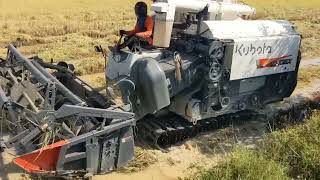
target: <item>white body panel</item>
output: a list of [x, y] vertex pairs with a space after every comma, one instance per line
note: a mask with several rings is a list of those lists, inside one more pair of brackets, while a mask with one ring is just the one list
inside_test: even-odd
[[[236, 80], [268, 75], [287, 72], [295, 71], [296, 67], [298, 54], [300, 46], [301, 37], [298, 35], [286, 35], [284, 36], [276, 36], [260, 38], [242, 38], [234, 39], [235, 42], [234, 47], [232, 59], [232, 63], [230, 80]], [[261, 61], [269, 62], [274, 61], [276, 65], [270, 67], [265, 67], [259, 68], [259, 62]]]
[[152, 9], [155, 13], [156, 15], [154, 19], [155, 20], [154, 25], [153, 44], [154, 46], [161, 47], [168, 47], [170, 46], [170, 42], [173, 26], [173, 24], [175, 16], [175, 8], [176, 8], [174, 4], [159, 2], [161, 3], [156, 3], [152, 5]]

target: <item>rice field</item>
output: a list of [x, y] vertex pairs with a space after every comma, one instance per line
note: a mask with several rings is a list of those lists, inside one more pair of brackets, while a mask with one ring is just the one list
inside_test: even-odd
[[[55, 61], [66, 61], [75, 65], [79, 74], [84, 75], [99, 73], [103, 72], [103, 61], [99, 54], [95, 53], [93, 47], [95, 45], [100, 44], [105, 48], [114, 45], [118, 38], [118, 29], [130, 29], [134, 26], [135, 20], [133, 9], [136, 0], [48, 0], [0, 0], [0, 56], [4, 57], [6, 53], [5, 45], [18, 39], [22, 44], [21, 51], [29, 56], [36, 55], [48, 61], [52, 59]], [[245, 0], [244, 2], [258, 9], [256, 18], [263, 19], [287, 19], [294, 23], [302, 34], [304, 38], [302, 48], [304, 57], [318, 57], [320, 52], [320, 0], [314, 0], [304, 1], [302, 0]]]
[[123, 28], [130, 29], [135, 22], [132, 8], [135, 4], [135, 0], [125, 0], [121, 1], [113, 0], [41, 0], [16, 0], [10, 1], [4, 0], [0, 0], [0, 5], [1, 9], [0, 16], [0, 55], [5, 57], [6, 51], [5, 46], [9, 43], [19, 39], [22, 44], [21, 51], [28, 55], [36, 55], [47, 60], [61, 61], [62, 60], [75, 64], [80, 74], [91, 74], [103, 71], [103, 61], [98, 54], [94, 52], [93, 46], [99, 44], [104, 46], [113, 45], [117, 40], [118, 30]]

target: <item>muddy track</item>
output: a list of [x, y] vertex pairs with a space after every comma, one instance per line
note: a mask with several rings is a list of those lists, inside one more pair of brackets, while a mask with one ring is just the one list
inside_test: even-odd
[[320, 66], [320, 58], [315, 58], [313, 59], [308, 59], [301, 61], [300, 65], [300, 69], [303, 68], [301, 69], [306, 68], [312, 66]]

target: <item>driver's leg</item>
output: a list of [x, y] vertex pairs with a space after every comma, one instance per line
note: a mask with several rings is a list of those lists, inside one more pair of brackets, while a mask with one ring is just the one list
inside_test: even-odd
[[132, 36], [125, 39], [124, 43], [118, 46], [118, 50], [122, 49], [126, 47], [127, 47], [132, 51], [134, 51], [141, 48], [147, 49], [151, 49], [153, 46], [149, 44], [147, 40], [141, 37], [136, 36]]
[[149, 43], [145, 38], [139, 37], [138, 37], [140, 44], [141, 48], [148, 50], [151, 50], [155, 48], [153, 45], [149, 44]]
[[143, 38], [141, 38], [137, 36], [133, 36], [129, 38], [127, 42], [127, 47], [132, 51], [138, 50], [137, 49], [137, 48], [139, 49], [141, 45], [142, 41]]
[[119, 49], [117, 50], [124, 49], [126, 47], [127, 47], [131, 50], [133, 45], [134, 45], [135, 40], [135, 36], [130, 36], [132, 37], [128, 37], [124, 39], [124, 43], [119, 45], [117, 48]]

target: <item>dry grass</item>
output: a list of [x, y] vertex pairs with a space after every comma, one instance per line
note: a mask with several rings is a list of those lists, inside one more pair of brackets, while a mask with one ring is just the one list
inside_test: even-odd
[[158, 160], [152, 152], [139, 147], [136, 147], [135, 150], [135, 159], [132, 161], [126, 166], [119, 169], [118, 172], [125, 173], [130, 173], [137, 172], [141, 171], [145, 169], [151, 165], [158, 161]]
[[320, 67], [308, 67], [310, 68], [305, 68], [300, 70], [299, 72], [298, 81], [298, 85], [297, 87], [298, 89], [303, 88], [313, 83], [312, 80], [316, 79], [320, 79]]
[[286, 176], [286, 168], [280, 164], [271, 159], [267, 159], [263, 156], [257, 152], [253, 150], [243, 149], [239, 148], [234, 150], [229, 156], [229, 161], [221, 164], [215, 167], [207, 169], [201, 167], [197, 167], [197, 171], [190, 177], [183, 179], [186, 180], [246, 180], [254, 180], [258, 179], [265, 180], [287, 180], [291, 179]]

